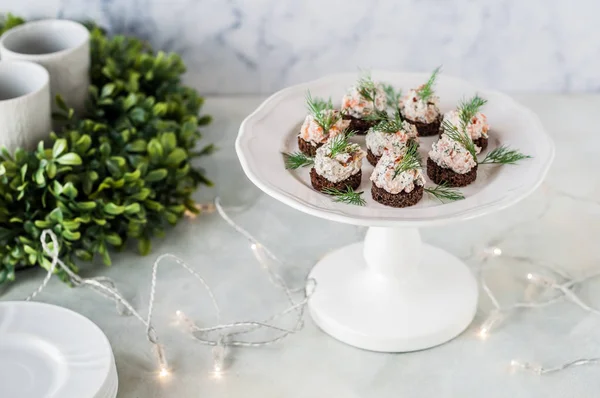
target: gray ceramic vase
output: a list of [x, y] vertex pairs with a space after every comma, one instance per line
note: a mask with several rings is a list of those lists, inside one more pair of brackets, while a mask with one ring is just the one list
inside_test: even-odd
[[50, 80], [48, 72], [42, 66], [30, 62], [1, 60], [0, 65], [0, 147], [5, 147], [11, 152], [18, 147], [32, 148], [40, 141], [48, 137], [52, 127], [51, 113]]
[[[50, 76], [50, 89], [53, 101], [56, 95], [60, 94], [68, 105], [78, 112], [83, 110], [88, 95], [90, 62], [89, 31], [82, 25], [76, 22], [65, 20], [41, 20], [24, 24], [7, 31], [0, 39], [0, 56], [2, 60], [18, 60], [34, 62], [46, 68]], [[56, 111], [56, 105], [53, 106]]]

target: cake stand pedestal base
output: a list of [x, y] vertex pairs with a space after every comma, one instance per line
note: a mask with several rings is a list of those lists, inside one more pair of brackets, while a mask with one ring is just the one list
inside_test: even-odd
[[311, 272], [310, 277], [316, 280], [315, 292], [309, 301], [309, 309], [315, 323], [324, 331], [340, 341], [359, 348], [383, 352], [404, 352], [425, 349], [447, 342], [465, 330], [475, 315], [478, 297], [478, 286], [472, 274], [465, 264], [454, 256], [441, 249], [422, 243], [417, 229], [370, 227], [364, 242], [355, 243], [338, 249], [319, 261]]

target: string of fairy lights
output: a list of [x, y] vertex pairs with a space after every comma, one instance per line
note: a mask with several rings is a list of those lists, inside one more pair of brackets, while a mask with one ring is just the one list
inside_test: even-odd
[[[26, 300], [32, 300], [44, 290], [58, 266], [64, 272], [75, 287], [86, 287], [115, 302], [117, 311], [121, 315], [132, 315], [145, 327], [146, 337], [153, 348], [158, 366], [157, 374], [160, 379], [167, 379], [171, 373], [167, 353], [156, 332], [153, 318], [159, 267], [169, 260], [180, 266], [199, 282], [206, 291], [216, 315], [217, 326], [201, 327], [181, 310], [174, 311], [174, 315], [195, 340], [212, 348], [212, 375], [216, 378], [221, 378], [228, 364], [231, 347], [260, 347], [276, 343], [302, 330], [304, 326], [303, 319], [307, 303], [317, 287], [315, 280], [307, 279], [303, 286], [291, 289], [274, 268], [284, 264], [278, 257], [228, 215], [217, 196], [214, 203], [199, 205], [200, 214], [217, 212], [226, 222], [248, 241], [250, 250], [273, 285], [284, 293], [288, 304], [287, 308], [265, 319], [225, 323], [221, 323], [221, 310], [211, 288], [203, 277], [179, 257], [169, 253], [161, 255], [153, 262], [147, 317], [142, 316], [118, 290], [114, 281], [106, 277], [83, 278], [73, 272], [59, 259], [59, 248], [56, 236], [51, 230], [44, 230], [40, 239], [45, 253], [52, 259], [51, 266], [41, 284]], [[502, 250], [497, 247], [488, 247], [482, 251], [480, 258], [479, 281], [483, 291], [494, 307], [476, 331], [479, 338], [485, 339], [514, 312], [519, 310], [545, 307], [565, 299], [588, 312], [600, 316], [600, 311], [585, 302], [574, 290], [578, 286], [600, 276], [600, 271], [580, 278], [574, 278], [564, 271], [554, 267], [546, 266], [552, 277], [536, 273], [527, 273], [524, 278], [530, 285], [541, 288], [544, 294], [537, 300], [518, 302], [508, 305], [502, 305], [486, 281], [486, 271], [491, 268], [490, 260], [502, 256]], [[534, 363], [511, 360], [510, 368], [528, 371], [540, 375], [557, 372], [577, 366], [600, 364], [600, 358], [578, 358], [553, 367], [546, 367]], [[253, 333], [261, 330], [271, 332], [268, 338], [259, 339], [247, 337]], [[294, 316], [293, 326], [286, 327], [279, 324], [290, 315]]]
[[[226, 365], [229, 347], [260, 347], [276, 343], [290, 335], [302, 330], [305, 307], [315, 288], [315, 280], [308, 279], [303, 287], [294, 289], [289, 288], [283, 278], [272, 269], [271, 261], [282, 264], [276, 256], [249, 233], [234, 222], [227, 214], [221, 205], [220, 199], [216, 198], [214, 204], [200, 206], [199, 210], [208, 213], [218, 211], [222, 218], [249, 241], [251, 250], [261, 266], [266, 270], [271, 282], [284, 292], [289, 303], [288, 308], [265, 319], [256, 321], [244, 321], [221, 324], [221, 311], [211, 288], [203, 277], [179, 257], [169, 253], [160, 255], [153, 263], [147, 316], [144, 318], [118, 290], [113, 280], [103, 277], [83, 278], [73, 272], [59, 259], [59, 248], [56, 236], [51, 230], [44, 230], [40, 238], [44, 251], [52, 260], [48, 273], [40, 285], [26, 300], [32, 300], [46, 287], [57, 266], [65, 272], [71, 283], [77, 287], [87, 287], [116, 303], [120, 315], [133, 315], [145, 326], [147, 339], [152, 346], [158, 365], [157, 375], [163, 379], [168, 377], [171, 372], [165, 347], [160, 341], [153, 324], [153, 317], [159, 266], [168, 259], [173, 261], [194, 277], [205, 288], [215, 312], [218, 325], [209, 327], [200, 327], [180, 310], [175, 310], [175, 316], [186, 325], [192, 337], [201, 343], [212, 347], [212, 373], [215, 378], [221, 378]], [[259, 330], [271, 330], [276, 332], [275, 336], [262, 340], [250, 339], [246, 340], [240, 337]], [[295, 322], [291, 328], [280, 327], [274, 322], [291, 313], [295, 313]], [[300, 299], [293, 298], [300, 293]]]
[[[491, 332], [501, 325], [504, 320], [514, 312], [519, 310], [541, 308], [566, 300], [586, 311], [595, 315], [600, 315], [600, 311], [586, 303], [574, 290], [578, 286], [594, 279], [600, 277], [600, 270], [579, 278], [571, 277], [568, 273], [556, 267], [544, 264], [544, 268], [555, 277], [530, 272], [525, 275], [525, 280], [531, 285], [542, 289], [537, 300], [521, 301], [508, 305], [502, 305], [490, 287], [485, 276], [486, 270], [490, 268], [490, 260], [502, 256], [502, 250], [498, 247], [489, 247], [483, 250], [481, 258], [482, 263], [479, 274], [480, 286], [487, 297], [492, 304], [493, 308], [479, 327], [477, 332], [478, 338], [487, 339]], [[531, 362], [522, 362], [516, 359], [511, 360], [509, 366], [514, 370], [524, 370], [540, 375], [559, 372], [576, 366], [600, 364], [600, 357], [593, 357], [589, 358], [577, 358], [553, 367], [547, 367]]]

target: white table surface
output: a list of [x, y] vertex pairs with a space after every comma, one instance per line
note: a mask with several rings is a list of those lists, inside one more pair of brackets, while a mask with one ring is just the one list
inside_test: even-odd
[[[183, 310], [203, 325], [212, 325], [215, 320], [205, 292], [183, 271], [171, 263], [160, 270], [156, 313], [157, 327], [175, 373], [167, 382], [156, 378], [156, 364], [142, 326], [134, 318], [117, 316], [113, 304], [89, 291], [69, 288], [54, 279], [39, 300], [70, 308], [90, 318], [104, 330], [114, 349], [119, 376], [119, 397], [215, 397], [305, 397], [309, 398], [396, 397], [598, 397], [600, 393], [600, 366], [583, 367], [541, 377], [530, 373], [511, 373], [507, 368], [511, 359], [533, 360], [551, 366], [580, 356], [600, 356], [600, 317], [589, 314], [568, 303], [559, 303], [546, 309], [517, 312], [483, 342], [474, 332], [491, 306], [485, 298], [480, 299], [480, 309], [473, 325], [458, 338], [442, 346], [425, 351], [403, 354], [368, 353], [339, 343], [316, 328], [308, 316], [305, 330], [278, 344], [265, 348], [235, 349], [232, 362], [221, 380], [211, 377], [211, 350], [190, 339], [173, 321], [176, 309]], [[600, 96], [516, 95], [517, 99], [537, 112], [556, 143], [556, 160], [545, 183], [529, 198], [511, 208], [482, 218], [445, 227], [422, 230], [423, 239], [458, 255], [474, 268], [478, 265], [472, 253], [494, 240], [506, 254], [495, 262], [500, 266], [489, 274], [492, 286], [506, 304], [523, 297], [523, 275], [545, 263], [560, 266], [578, 276], [600, 267], [600, 132], [597, 122]], [[232, 147], [241, 120], [259, 105], [263, 97], [207, 97], [205, 109], [215, 120], [205, 131], [204, 143], [214, 142], [221, 150], [201, 162], [217, 187], [200, 189], [195, 198], [204, 202], [219, 194], [226, 206], [247, 206], [231, 215], [288, 263], [282, 271], [291, 285], [300, 285], [313, 263], [331, 249], [361, 239], [366, 229], [329, 222], [294, 211], [261, 193], [244, 177]], [[166, 252], [177, 254], [193, 265], [213, 286], [226, 320], [260, 319], [287, 307], [283, 294], [271, 286], [249, 250], [248, 243], [215, 214], [184, 221], [161, 240], [154, 241], [152, 255], [144, 258], [131, 253], [115, 254], [111, 269], [99, 264], [82, 268], [83, 276], [105, 275], [115, 279], [121, 289], [144, 314], [147, 304], [151, 264], [156, 255]], [[44, 275], [40, 269], [18, 274], [18, 283], [0, 288], [0, 300], [19, 300], [31, 292]], [[599, 281], [582, 287], [583, 296], [600, 307]]]

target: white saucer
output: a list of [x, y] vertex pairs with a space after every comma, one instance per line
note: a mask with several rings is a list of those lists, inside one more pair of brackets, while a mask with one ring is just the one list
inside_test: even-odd
[[47, 304], [30, 302], [0, 302], [0, 372], [2, 379], [0, 386], [0, 397], [39, 398], [112, 398], [116, 397], [117, 377], [113, 354], [107, 338], [97, 326], [85, 317], [67, 309]]

